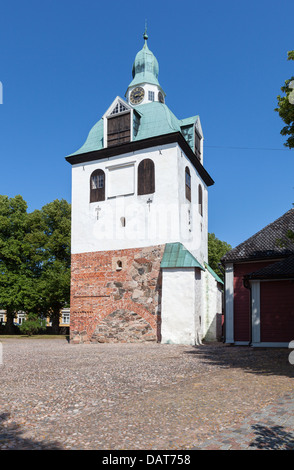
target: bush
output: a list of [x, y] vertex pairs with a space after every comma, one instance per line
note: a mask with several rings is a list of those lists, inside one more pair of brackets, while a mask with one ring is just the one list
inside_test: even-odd
[[22, 334], [30, 336], [41, 332], [46, 329], [42, 322], [39, 318], [32, 316], [28, 317], [19, 327], [21, 335]]

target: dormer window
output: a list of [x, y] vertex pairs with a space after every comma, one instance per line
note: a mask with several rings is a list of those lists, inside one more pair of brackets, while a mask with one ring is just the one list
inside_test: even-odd
[[201, 140], [202, 138], [196, 128], [195, 127], [194, 140], [194, 150], [196, 155], [199, 160], [201, 160]]
[[104, 132], [103, 136], [104, 142], [104, 147], [109, 147], [116, 146], [121, 144], [126, 143], [131, 141], [133, 137], [132, 120], [133, 122], [133, 109], [123, 100], [118, 96], [114, 101], [110, 107], [106, 112], [103, 117], [104, 123]]
[[107, 120], [107, 143], [108, 147], [113, 146], [119, 145], [126, 142], [130, 142], [131, 138], [131, 120], [130, 111], [125, 113], [121, 114], [110, 115]]
[[118, 102], [115, 107], [111, 113], [111, 115], [113, 115], [128, 111], [128, 109], [123, 103], [119, 102]]

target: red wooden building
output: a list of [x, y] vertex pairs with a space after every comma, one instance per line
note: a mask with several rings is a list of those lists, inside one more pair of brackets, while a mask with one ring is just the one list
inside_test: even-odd
[[288, 347], [290, 341], [294, 339], [294, 240], [289, 237], [289, 232], [294, 232], [294, 209], [291, 209], [278, 219], [270, 224], [226, 254], [221, 260], [225, 268], [225, 326], [224, 330], [225, 342], [233, 344], [259, 346]]

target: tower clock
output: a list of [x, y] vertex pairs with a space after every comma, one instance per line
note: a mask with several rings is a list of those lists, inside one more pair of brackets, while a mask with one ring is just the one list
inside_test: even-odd
[[130, 95], [130, 102], [133, 104], [139, 104], [143, 101], [145, 92], [144, 93], [144, 89], [141, 87], [137, 87], [133, 89]]

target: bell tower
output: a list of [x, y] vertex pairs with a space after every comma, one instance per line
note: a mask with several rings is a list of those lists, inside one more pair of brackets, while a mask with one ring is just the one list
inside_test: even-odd
[[203, 135], [199, 115], [179, 120], [165, 104], [165, 94], [158, 81], [158, 61], [147, 45], [148, 36], [145, 29], [143, 47], [136, 55], [132, 69], [132, 80], [126, 91], [125, 100], [117, 96], [90, 131], [86, 140], [80, 149], [65, 158], [72, 165], [72, 244], [70, 330], [71, 342], [134, 342], [157, 341], [194, 344], [207, 334], [206, 326], [212, 324], [211, 317], [216, 311], [207, 306], [206, 282], [218, 283], [207, 267], [208, 188], [214, 182], [203, 166]]

